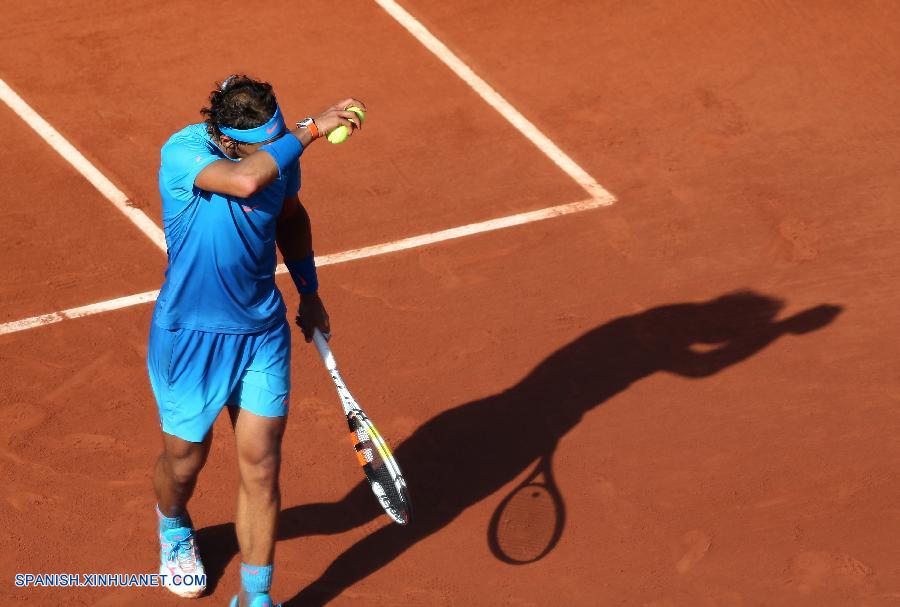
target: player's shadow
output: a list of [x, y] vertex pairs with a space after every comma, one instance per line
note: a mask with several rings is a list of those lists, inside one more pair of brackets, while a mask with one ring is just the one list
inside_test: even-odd
[[[283, 605], [294, 606], [324, 605], [344, 590], [384, 566], [418, 542], [445, 527], [462, 512], [516, 478], [538, 458], [551, 455], [560, 439], [581, 421], [583, 415], [643, 378], [661, 370], [690, 378], [704, 378], [754, 355], [783, 335], [799, 335], [825, 327], [842, 311], [839, 306], [819, 305], [779, 321], [775, 319], [784, 304], [778, 299], [745, 291], [701, 303], [667, 305], [615, 319], [592, 330], [553, 353], [516, 384], [494, 395], [454, 407], [427, 421], [394, 450], [410, 487], [413, 509], [409, 526], [387, 525], [367, 535], [337, 557], [322, 575]], [[281, 513], [279, 539], [344, 532], [366, 524], [383, 515], [364, 480], [339, 501], [290, 507]], [[207, 572], [214, 583], [237, 550], [232, 524], [201, 530], [199, 540], [207, 550]]]

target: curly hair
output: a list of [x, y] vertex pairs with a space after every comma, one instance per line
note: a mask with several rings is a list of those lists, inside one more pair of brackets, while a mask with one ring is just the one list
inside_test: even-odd
[[250, 129], [264, 124], [274, 115], [277, 105], [272, 86], [267, 82], [257, 81], [243, 74], [230, 76], [209, 94], [209, 106], [201, 109], [209, 134], [217, 138], [222, 136], [219, 125], [239, 129]]

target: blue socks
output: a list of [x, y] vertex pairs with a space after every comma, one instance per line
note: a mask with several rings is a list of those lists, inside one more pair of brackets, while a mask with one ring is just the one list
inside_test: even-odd
[[161, 535], [165, 531], [166, 531], [178, 528], [182, 528], [186, 527], [191, 528], [192, 524], [190, 517], [185, 511], [174, 517], [167, 517], [161, 512], [158, 505], [156, 507], [156, 511], [159, 523], [159, 531]]
[[271, 588], [273, 568], [273, 565], [259, 566], [249, 565], [242, 563], [240, 571], [242, 589], [247, 593], [247, 597], [251, 602], [258, 596], [263, 596], [268, 595]]

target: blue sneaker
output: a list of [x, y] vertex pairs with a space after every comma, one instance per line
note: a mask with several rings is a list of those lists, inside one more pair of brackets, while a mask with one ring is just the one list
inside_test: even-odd
[[[275, 606], [268, 594], [255, 597], [248, 607], [283, 607], [280, 603]], [[236, 594], [231, 601], [229, 607], [239, 607], [239, 602], [238, 597]]]
[[184, 598], [196, 598], [202, 595], [206, 588], [206, 574], [196, 546], [193, 530], [188, 527], [183, 527], [164, 531], [160, 534], [161, 558], [160, 574], [165, 576], [165, 587], [177, 595]]

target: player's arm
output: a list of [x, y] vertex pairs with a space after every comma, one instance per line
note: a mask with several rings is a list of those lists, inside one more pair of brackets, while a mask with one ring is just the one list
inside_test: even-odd
[[[206, 191], [242, 198], [247, 198], [264, 188], [279, 176], [279, 167], [274, 157], [269, 153], [263, 150], [259, 150], [237, 162], [222, 159], [211, 163], [198, 174], [195, 180], [195, 186]], [[286, 136], [296, 136], [301, 145], [300, 154], [312, 140], [312, 135], [304, 128], [302, 134], [292, 132]]]
[[285, 198], [281, 212], [276, 225], [276, 242], [285, 261], [302, 259], [313, 253], [312, 244], [311, 223], [308, 213], [296, 193], [295, 195]]
[[312, 246], [311, 222], [308, 213], [296, 194], [285, 199], [282, 210], [276, 225], [276, 242], [300, 296], [300, 304], [297, 317], [297, 323], [300, 327], [307, 342], [311, 341], [314, 329], [318, 328], [327, 338], [330, 334], [330, 325], [329, 318], [318, 292], [318, 283]]
[[[198, 173], [194, 183], [196, 187], [206, 191], [243, 198], [249, 197], [264, 188], [276, 178], [284, 168], [296, 162], [300, 155], [316, 138], [309, 128], [296, 128], [287, 135], [296, 138], [300, 145], [287, 141], [278, 140], [264, 145], [258, 144], [238, 144], [244, 151], [251, 152], [238, 162], [223, 159], [211, 163]], [[353, 120], [357, 116], [351, 111], [345, 110], [349, 106], [354, 105], [366, 109], [362, 102], [353, 98], [348, 98], [328, 108], [313, 118], [318, 134], [325, 134], [342, 125], [347, 126], [351, 135], [360, 128]]]

